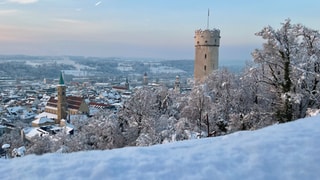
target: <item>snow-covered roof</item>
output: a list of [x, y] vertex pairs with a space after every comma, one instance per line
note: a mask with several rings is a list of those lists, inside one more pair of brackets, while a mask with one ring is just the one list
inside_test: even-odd
[[67, 123], [66, 126], [63, 127], [59, 126], [52, 126], [50, 129], [50, 130], [55, 131], [59, 131], [64, 129], [65, 127], [65, 129], [68, 134], [73, 130], [74, 130], [74, 126], [70, 124]]
[[37, 119], [41, 118], [42, 117], [46, 117], [52, 119], [57, 119], [57, 115], [55, 114], [50, 113], [46, 112], [43, 112], [34, 117]]
[[31, 140], [32, 137], [44, 135], [48, 135], [49, 133], [43, 130], [38, 127], [25, 127], [27, 128], [23, 128], [23, 131], [25, 135], [26, 139]]
[[34, 124], [41, 124], [50, 123], [54, 123], [55, 121], [47, 117], [41, 117], [31, 122]]
[[15, 106], [17, 107], [9, 107], [7, 108], [8, 112], [13, 113], [15, 113], [19, 111], [24, 111], [22, 110], [26, 109], [20, 106]]
[[3, 144], [2, 147], [2, 149], [5, 149], [10, 148], [10, 144]]

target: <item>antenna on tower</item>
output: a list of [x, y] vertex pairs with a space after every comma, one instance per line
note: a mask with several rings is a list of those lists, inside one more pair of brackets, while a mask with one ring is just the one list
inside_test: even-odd
[[209, 29], [209, 9], [208, 7], [208, 11], [207, 24], [207, 29]]

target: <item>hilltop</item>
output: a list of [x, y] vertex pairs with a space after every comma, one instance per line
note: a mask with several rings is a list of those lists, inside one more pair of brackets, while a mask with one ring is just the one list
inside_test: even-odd
[[255, 131], [241, 131], [229, 135], [211, 138], [207, 138], [198, 140], [191, 140], [147, 147], [130, 147], [112, 150], [80, 152], [68, 154], [46, 154], [42, 156], [29, 155], [25, 157], [8, 160], [0, 159], [0, 168], [1, 179], [114, 179], [316, 179], [319, 177], [320, 161], [320, 140], [320, 115], [315, 117], [307, 118], [288, 123], [275, 125]]

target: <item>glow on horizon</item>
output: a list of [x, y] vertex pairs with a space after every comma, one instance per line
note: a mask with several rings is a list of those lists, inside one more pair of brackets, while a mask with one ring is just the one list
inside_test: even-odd
[[233, 1], [220, 1], [204, 0], [200, 2], [195, 0], [184, 1], [180, 0], [174, 1], [167, 0], [157, 1], [139, 0], [135, 1], [125, 0], [88, 0], [84, 1], [74, 0], [65, 1], [61, 0], [52, 1], [36, 0], [2, 0], [0, 4], [0, 43], [1, 47], [0, 54], [58, 55], [106, 56], [149, 57], [173, 59], [194, 59], [194, 45], [193, 36], [196, 29], [205, 29], [207, 20], [207, 9], [210, 8], [210, 28], [219, 28], [221, 32], [221, 46], [220, 59], [243, 59], [247, 60], [251, 58], [250, 52], [261, 46], [262, 40], [253, 34], [265, 26], [270, 25], [277, 28], [286, 18], [290, 18], [293, 23], [301, 23], [316, 30], [320, 30], [318, 9], [320, 2], [313, 0], [307, 2], [291, 0], [276, 1], [272, 0], [262, 2], [253, 0]]

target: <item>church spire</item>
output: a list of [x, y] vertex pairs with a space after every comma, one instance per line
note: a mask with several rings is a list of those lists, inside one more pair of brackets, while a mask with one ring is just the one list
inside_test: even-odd
[[60, 74], [59, 85], [64, 85], [64, 81], [63, 76], [61, 71]]

